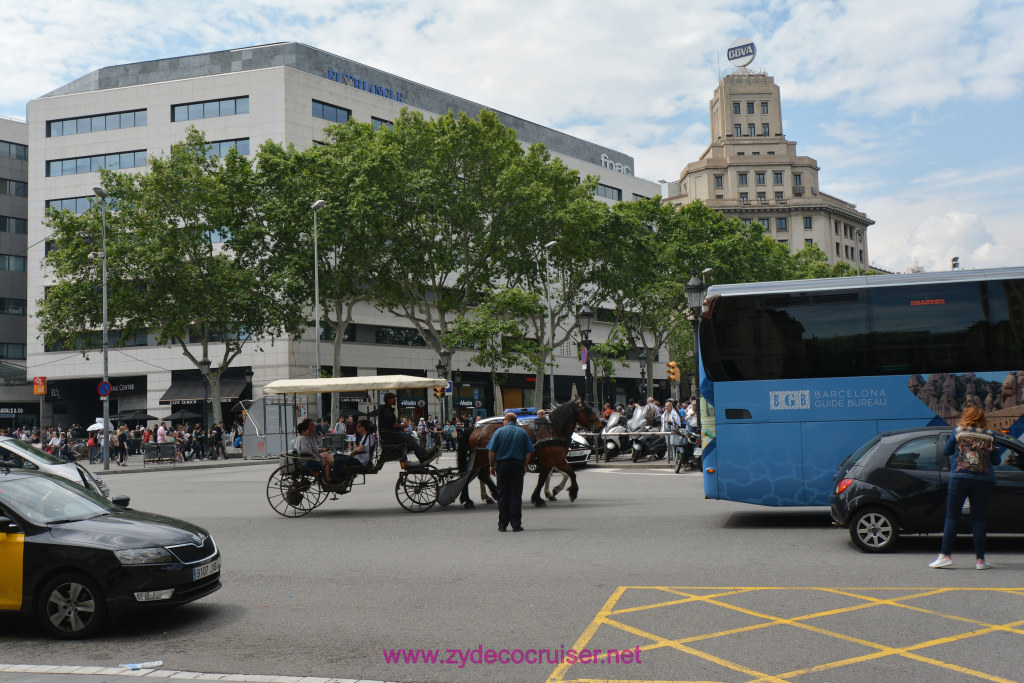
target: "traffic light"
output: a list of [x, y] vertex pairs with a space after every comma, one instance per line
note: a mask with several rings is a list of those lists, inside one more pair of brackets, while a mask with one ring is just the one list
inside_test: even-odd
[[673, 361], [669, 361], [666, 366], [667, 368], [667, 376], [670, 381], [680, 381], [681, 376], [679, 368], [677, 362]]

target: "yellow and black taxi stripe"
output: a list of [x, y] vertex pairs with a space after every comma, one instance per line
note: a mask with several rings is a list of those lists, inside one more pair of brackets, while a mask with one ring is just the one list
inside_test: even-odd
[[0, 529], [0, 610], [18, 610], [22, 609], [23, 591], [25, 533], [5, 533]]

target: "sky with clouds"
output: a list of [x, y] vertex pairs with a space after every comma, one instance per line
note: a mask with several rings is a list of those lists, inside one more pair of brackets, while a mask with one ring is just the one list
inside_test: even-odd
[[636, 175], [654, 180], [675, 178], [686, 163], [697, 159], [709, 142], [708, 102], [721, 74], [730, 71], [724, 50], [735, 38], [752, 37], [759, 53], [751, 67], [766, 70], [781, 88], [784, 134], [798, 143], [798, 153], [818, 159], [821, 189], [855, 204], [877, 222], [869, 231], [871, 263], [900, 272], [917, 263], [929, 270], [946, 269], [955, 255], [966, 269], [1024, 264], [1024, 240], [1018, 227], [1024, 160], [1024, 62], [1017, 53], [1024, 39], [1024, 0], [787, 0], [688, 2], [637, 0], [411, 0], [406, 2], [249, 0], [155, 2], [151, 0], [51, 0], [39, 3], [0, 2], [5, 38], [0, 55], [0, 115], [24, 118], [26, 102], [101, 66], [283, 41], [298, 41], [634, 155]]

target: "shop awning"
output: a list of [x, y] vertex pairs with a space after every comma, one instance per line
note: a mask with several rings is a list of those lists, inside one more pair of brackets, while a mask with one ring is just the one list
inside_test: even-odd
[[[202, 401], [210, 396], [209, 389], [205, 387], [205, 383], [201, 380], [193, 379], [184, 379], [182, 380], [172, 380], [172, 384], [159, 401], [160, 404], [169, 404], [174, 402], [193, 401]], [[220, 396], [221, 400], [237, 399], [248, 385], [244, 378], [222, 377], [220, 381]]]

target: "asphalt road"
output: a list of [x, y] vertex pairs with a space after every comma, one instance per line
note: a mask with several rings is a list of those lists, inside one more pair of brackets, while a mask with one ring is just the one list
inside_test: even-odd
[[[845, 531], [830, 527], [826, 510], [766, 509], [703, 499], [699, 473], [675, 475], [663, 469], [587, 469], [579, 472], [580, 500], [524, 510], [525, 534], [498, 533], [494, 505], [467, 511], [455, 506], [412, 515], [399, 507], [393, 493], [398, 466], [389, 465], [365, 485], [300, 519], [283, 519], [270, 509], [263, 493], [270, 466], [127, 474], [109, 478], [114, 494], [129, 493], [136, 508], [183, 517], [210, 529], [224, 554], [223, 589], [210, 597], [174, 611], [129, 618], [91, 642], [50, 642], [30, 620], [0, 616], [0, 664], [94, 665], [161, 660], [165, 670], [410, 681], [553, 681], [586, 679], [863, 681], [901, 678], [907, 681], [1018, 680], [1024, 639], [1024, 539], [992, 538], [989, 556], [996, 569], [980, 573], [968, 567], [970, 540], [961, 538], [959, 571], [931, 570], [926, 565], [937, 553], [938, 538], [910, 538], [898, 554], [866, 555], [853, 548]], [[642, 648], [639, 662], [557, 664], [562, 650]], [[476, 648], [487, 651], [552, 650], [539, 664], [457, 662]], [[439, 649], [442, 663], [386, 663], [383, 649]], [[4, 673], [3, 680], [69, 680], [73, 677]]]

